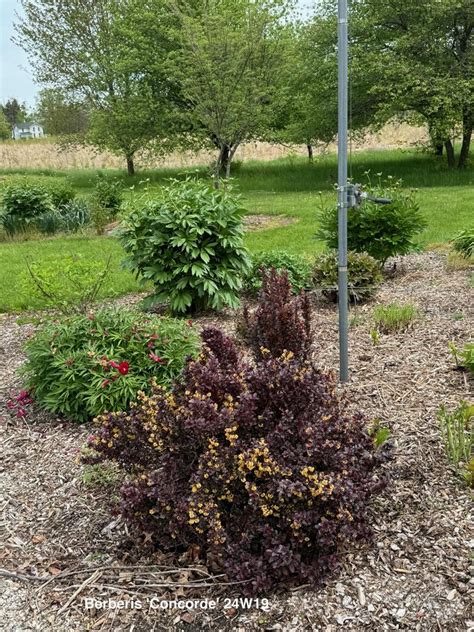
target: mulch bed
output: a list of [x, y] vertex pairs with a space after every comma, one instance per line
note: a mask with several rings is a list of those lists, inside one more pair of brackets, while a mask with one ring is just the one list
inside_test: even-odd
[[[468, 557], [471, 498], [469, 491], [453, 474], [446, 461], [435, 415], [442, 404], [452, 409], [463, 399], [472, 398], [472, 384], [464, 373], [454, 370], [447, 343], [452, 340], [462, 345], [473, 334], [473, 291], [467, 280], [472, 271], [446, 271], [444, 255], [429, 253], [407, 257], [395, 275], [384, 283], [375, 302], [410, 301], [418, 306], [422, 315], [408, 332], [383, 336], [375, 347], [370, 337], [372, 304], [353, 308], [350, 338], [352, 374], [346, 391], [353, 406], [390, 426], [395, 447], [395, 459], [389, 466], [392, 484], [371, 506], [374, 540], [346, 553], [342, 570], [317, 589], [302, 587], [293, 591], [279, 590], [268, 596], [269, 610], [254, 602], [248, 607], [222, 608], [226, 596], [238, 597], [238, 587], [226, 586], [190, 554], [177, 562], [144, 546], [135, 547], [125, 525], [110, 513], [107, 505], [115, 487], [87, 487], [83, 481], [83, 467], [77, 463], [77, 454], [91, 428], [72, 424], [32, 408], [26, 420], [12, 418], [4, 404], [22, 384], [16, 372], [23, 362], [22, 343], [35, 328], [12, 315], [0, 316], [0, 404], [4, 410], [1, 431], [1, 526], [5, 547], [0, 553], [0, 615], [4, 630], [180, 630], [185, 629], [246, 630], [382, 630], [461, 631], [473, 626], [470, 602], [473, 569]], [[84, 597], [143, 599], [148, 595], [166, 598], [221, 598], [216, 610], [146, 610], [84, 610]], [[316, 334], [315, 357], [321, 366], [331, 370], [337, 366], [337, 314], [334, 306], [328, 306], [315, 296], [314, 323]], [[229, 332], [234, 329], [235, 315], [229, 313], [219, 318], [208, 316], [196, 320], [203, 325], [219, 323]], [[134, 303], [134, 297], [121, 303]]]

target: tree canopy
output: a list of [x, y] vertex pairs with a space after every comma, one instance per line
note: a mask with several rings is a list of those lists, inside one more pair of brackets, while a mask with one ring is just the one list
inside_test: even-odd
[[184, 0], [171, 0], [171, 5], [178, 20], [177, 40], [180, 46], [174, 60], [174, 70], [179, 80], [192, 132], [211, 141], [219, 152], [214, 175], [229, 174], [232, 158], [241, 143], [262, 137], [271, 123], [279, 96], [279, 74], [283, 73], [288, 62], [288, 31], [284, 22], [291, 5], [285, 0], [210, 0], [195, 2]]
[[[60, 90], [71, 99], [83, 100], [91, 108], [91, 122], [89, 132], [83, 140], [112, 151], [125, 157], [129, 174], [133, 174], [135, 153], [153, 140], [160, 150], [159, 139], [169, 139], [169, 127], [170, 91], [164, 69], [158, 64], [169, 44], [162, 31], [155, 26], [166, 17], [165, 1], [157, 0], [69, 0], [65, 3], [54, 0], [22, 0], [25, 16], [17, 25], [18, 41], [26, 51], [41, 83]], [[144, 42], [143, 36], [151, 23], [151, 30]], [[149, 64], [151, 51], [156, 61]]]
[[[332, 0], [320, 0], [312, 17], [297, 20], [292, 0], [67, 0], [22, 0], [25, 16], [16, 24], [18, 41], [28, 53], [39, 82], [50, 90], [42, 94], [43, 115], [53, 112], [60, 128], [79, 103], [89, 114], [89, 125], [81, 140], [123, 155], [132, 174], [136, 153], [146, 148], [163, 153], [176, 146], [193, 147], [205, 145], [218, 149], [214, 175], [229, 175], [232, 159], [241, 143], [263, 139], [311, 145], [333, 141], [337, 132], [337, 3]], [[351, 0], [350, 25], [351, 127], [354, 132], [381, 126], [394, 117], [425, 124], [437, 154], [446, 154], [450, 166], [464, 167], [468, 159], [474, 121], [474, 0]], [[25, 114], [16, 101], [2, 106], [9, 123]], [[457, 157], [454, 139], [463, 137]]]

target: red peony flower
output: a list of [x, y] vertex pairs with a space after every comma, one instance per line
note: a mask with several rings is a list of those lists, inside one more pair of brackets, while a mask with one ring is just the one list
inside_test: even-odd
[[124, 361], [120, 363], [118, 367], [119, 372], [123, 375], [125, 375], [128, 373], [129, 369], [129, 363], [125, 361]]

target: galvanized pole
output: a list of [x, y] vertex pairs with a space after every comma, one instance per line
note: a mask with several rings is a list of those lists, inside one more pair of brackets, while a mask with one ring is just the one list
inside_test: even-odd
[[348, 341], [348, 284], [347, 237], [348, 179], [347, 143], [348, 133], [348, 0], [338, 0], [338, 101], [339, 105], [338, 126], [338, 270], [339, 326], [340, 374], [340, 381], [345, 382], [349, 380]]

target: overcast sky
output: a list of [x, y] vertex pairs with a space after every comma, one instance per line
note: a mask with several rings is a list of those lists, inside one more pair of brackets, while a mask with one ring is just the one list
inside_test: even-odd
[[[25, 52], [10, 40], [14, 33], [13, 24], [16, 19], [15, 12], [21, 13], [21, 6], [19, 0], [0, 0], [1, 15], [0, 64], [0, 102], [4, 102], [10, 98], [16, 97], [20, 102], [25, 101], [30, 108], [34, 106], [39, 87], [34, 83], [32, 74]], [[297, 0], [301, 7], [306, 7], [314, 3], [314, 0]]]
[[15, 11], [21, 11], [21, 6], [18, 0], [0, 0], [1, 15], [0, 66], [0, 101], [4, 102], [11, 97], [16, 97], [20, 102], [26, 101], [29, 106], [33, 106], [38, 88], [34, 83], [25, 53], [11, 42], [11, 38], [13, 34], [13, 24], [15, 17]]

